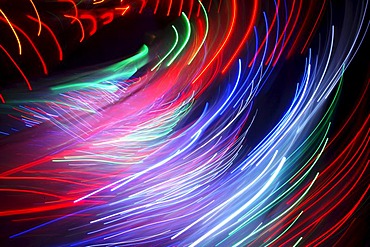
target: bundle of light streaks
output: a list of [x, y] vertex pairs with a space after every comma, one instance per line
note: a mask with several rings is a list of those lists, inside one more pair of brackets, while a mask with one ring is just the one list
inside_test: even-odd
[[[107, 13], [114, 10], [141, 14], [152, 9], [154, 15], [176, 16], [163, 32], [156, 33], [154, 42], [145, 45], [130, 57], [93, 70], [53, 77], [51, 83], [31, 93], [25, 93], [17, 88], [3, 91], [1, 113], [7, 124], [1, 125], [2, 141], [1, 192], [7, 202], [0, 207], [1, 220], [12, 227], [5, 232], [7, 243], [41, 242], [51, 246], [246, 246], [316, 245], [343, 241], [336, 235], [354, 221], [353, 216], [367, 198], [369, 187], [365, 174], [368, 168], [369, 115], [366, 107], [367, 85], [348, 120], [337, 133], [333, 133], [331, 120], [338, 104], [345, 79], [343, 75], [365, 38], [370, 22], [366, 18], [368, 1], [356, 4], [347, 2], [343, 23], [330, 22], [326, 32], [309, 50], [304, 40], [310, 40], [319, 25], [305, 16], [303, 1], [273, 1], [269, 4], [257, 1], [163, 1], [122, 1], [117, 5], [104, 1], [93, 1], [94, 9], [82, 15], [74, 1], [64, 1], [72, 4], [75, 15], [64, 14], [75, 25], [84, 16], [91, 20], [102, 19], [101, 7]], [[289, 98], [278, 120], [266, 119], [262, 121], [274, 121], [270, 129], [260, 130], [260, 116], [270, 99], [263, 96], [272, 88], [278, 88], [280, 94]], [[299, 80], [281, 82], [275, 79], [287, 59], [297, 52], [304, 53], [301, 64], [292, 69], [301, 71]], [[321, 19], [328, 2], [312, 1], [305, 13], [312, 15], [317, 7], [316, 19]], [[340, 144], [340, 138], [353, 121], [357, 123], [355, 135], [345, 144]], [[41, 19], [38, 13], [38, 35], [43, 32]], [[340, 150], [332, 154], [338, 145], [342, 145]], [[45, 233], [53, 238], [44, 240]], [[92, 29], [90, 36], [99, 31]]]

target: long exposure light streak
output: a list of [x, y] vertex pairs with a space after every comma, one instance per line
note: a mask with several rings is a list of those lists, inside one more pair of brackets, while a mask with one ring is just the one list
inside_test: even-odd
[[9, 1], [0, 4], [1, 23], [0, 54], [0, 210], [0, 246], [311, 246], [365, 246], [369, 244], [366, 217], [370, 185], [368, 181], [370, 121], [368, 102], [369, 94], [369, 61], [365, 54], [369, 26], [368, 1], [331, 1], [273, 0], [269, 1], [173, 0], [78, 1], [74, 0], [43, 1], [19, 0], [25, 7], [17, 8]]

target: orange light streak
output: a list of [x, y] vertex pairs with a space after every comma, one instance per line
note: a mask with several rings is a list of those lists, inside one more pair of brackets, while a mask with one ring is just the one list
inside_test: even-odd
[[38, 36], [40, 36], [42, 27], [41, 22], [41, 20], [39, 14], [35, 5], [32, 0], [30, 0], [31, 3], [35, 11], [38, 21], [39, 25]]
[[[70, 18], [78, 22], [81, 28], [81, 32], [82, 32], [80, 41], [78, 42], [82, 42], [84, 39], [85, 35], [84, 28], [80, 20], [77, 18], [73, 16], [68, 15], [64, 15], [65, 17]], [[75, 21], [70, 22], [72, 23]]]
[[13, 27], [11, 23], [3, 11], [0, 8], [0, 12], [6, 20], [13, 32], [15, 36], [18, 43], [19, 51], [19, 55], [23, 54], [22, 53], [22, 49], [20, 41], [18, 36]]
[[[63, 59], [63, 53], [60, 45], [57, 39], [57, 38], [53, 32], [50, 27], [45, 24], [41, 22], [43, 27], [45, 27], [51, 35], [54, 40], [59, 52], [59, 60], [62, 61]], [[37, 22], [38, 20], [31, 16], [27, 15], [28, 18], [32, 20]]]

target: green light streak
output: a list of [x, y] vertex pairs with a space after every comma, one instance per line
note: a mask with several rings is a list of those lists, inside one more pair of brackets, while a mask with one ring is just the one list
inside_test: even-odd
[[186, 36], [184, 41], [180, 48], [175, 54], [173, 58], [167, 63], [167, 67], [170, 66], [179, 55], [185, 47], [188, 42], [190, 38], [191, 32], [191, 28], [190, 23], [188, 19], [184, 13], [185, 12], [182, 12], [182, 16], [185, 21], [187, 30], [186, 31]]
[[[338, 102], [340, 93], [342, 89], [343, 79], [343, 77], [342, 77], [339, 83], [338, 88], [334, 96], [334, 98], [329, 107], [320, 121], [315, 128], [302, 144], [287, 158], [287, 160], [291, 158], [305, 145], [309, 145], [315, 141], [317, 139], [311, 139], [311, 138], [322, 125], [329, 122], [329, 119], [332, 115]], [[307, 144], [307, 143], [309, 140], [309, 143]]]
[[178, 43], [179, 37], [178, 33], [175, 27], [175, 26], [172, 25], [172, 27], [175, 33], [175, 42], [174, 44], [166, 55], [151, 69], [151, 71], [155, 70], [172, 52], [174, 50]]
[[148, 54], [149, 50], [147, 46], [143, 45], [138, 52], [138, 53], [131, 57], [117, 63], [109, 66], [101, 70], [95, 72], [91, 72], [80, 74], [76, 77], [71, 79], [73, 82], [51, 87], [51, 91], [57, 91], [60, 93], [67, 91], [76, 90], [80, 90], [86, 88], [96, 88], [114, 90], [118, 89], [112, 85], [105, 85], [100, 83], [117, 80], [122, 81], [127, 79], [137, 72], [138, 68], [140, 68], [146, 64], [148, 59]]
[[117, 87], [113, 85], [107, 85], [101, 84], [98, 82], [90, 82], [88, 83], [79, 83], [67, 84], [56, 86], [51, 88], [52, 91], [67, 90], [65, 91], [74, 90], [79, 90], [85, 88], [98, 88], [103, 90], [112, 91], [116, 91], [117, 89]]
[[[166, 136], [171, 135], [174, 128], [178, 123], [191, 109], [192, 105], [192, 101], [190, 101], [186, 104], [182, 105], [171, 111], [154, 119], [142, 123], [135, 129], [128, 129], [128, 134], [122, 133], [123, 137], [113, 137], [109, 140], [102, 142], [93, 143], [94, 146], [109, 145], [114, 154], [113, 156], [108, 153], [101, 155], [94, 153], [88, 153], [85, 155], [65, 156], [60, 159], [54, 159], [53, 162], [74, 162], [95, 163], [99, 163], [115, 165], [124, 165], [137, 164], [137, 161], [132, 161], [132, 158], [144, 159], [147, 155], [140, 156], [136, 153], [130, 153], [130, 151], [124, 152], [118, 151], [123, 145], [126, 149], [132, 147], [135, 149], [139, 146], [143, 145], [148, 146], [157, 145], [166, 140]], [[74, 164], [78, 166], [82, 164]], [[120, 152], [118, 156], [116, 153]]]

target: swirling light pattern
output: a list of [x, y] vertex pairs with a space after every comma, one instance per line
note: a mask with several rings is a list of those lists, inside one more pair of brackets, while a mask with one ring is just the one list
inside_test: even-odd
[[[0, 5], [1, 34], [0, 49], [4, 79], [0, 93], [0, 135], [0, 149], [1, 241], [8, 246], [317, 246], [366, 245], [366, 231], [358, 229], [369, 224], [364, 221], [370, 185], [368, 179], [369, 149], [368, 77], [352, 82], [346, 72], [365, 40], [369, 25], [367, 1], [306, 1], [298, 0], [250, 1], [152, 0], [112, 1], [104, 0], [84, 1], [66, 0], [50, 1], [22, 0], [23, 7], [14, 12], [14, 3], [6, 1]], [[125, 39], [118, 49], [109, 36], [123, 31]], [[347, 99], [352, 83], [362, 90], [354, 97]], [[81, 54], [94, 61], [85, 61], [74, 54], [83, 49], [89, 51]], [[140, 30], [141, 24], [153, 26], [147, 30]], [[114, 58], [105, 59], [108, 49]]]

